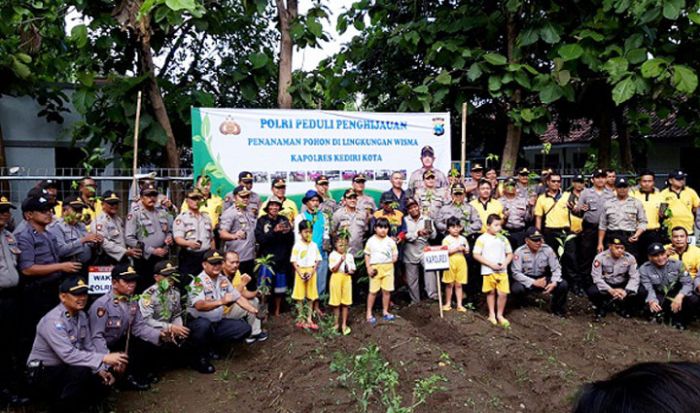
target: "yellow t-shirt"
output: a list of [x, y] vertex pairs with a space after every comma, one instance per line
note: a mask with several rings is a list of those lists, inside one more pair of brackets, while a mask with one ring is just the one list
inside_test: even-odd
[[534, 214], [537, 217], [542, 217], [546, 215], [543, 225], [544, 228], [567, 228], [571, 227], [570, 217], [571, 213], [567, 206], [570, 194], [569, 192], [563, 192], [557, 201], [552, 197], [545, 193], [538, 197], [535, 205]]
[[241, 275], [240, 271], [236, 271], [236, 272], [231, 282], [233, 287], [236, 289], [238, 289], [241, 285], [242, 284]]
[[487, 224], [486, 224], [488, 216], [492, 214], [498, 214], [502, 219], [503, 215], [503, 204], [499, 201], [494, 199], [490, 199], [486, 204], [481, 203], [478, 199], [473, 199], [470, 203], [477, 211], [482, 223], [482, 227], [480, 233], [486, 233]]
[[677, 226], [681, 226], [685, 228], [689, 234], [694, 234], [694, 220], [693, 209], [700, 207], [700, 198], [694, 189], [685, 186], [680, 193], [676, 193], [667, 188], [661, 191], [662, 202], [668, 203], [668, 207], [671, 211], [671, 216], [668, 220], [668, 228], [670, 229]]
[[[212, 226], [215, 227], [217, 226], [221, 215], [223, 211], [223, 200], [220, 196], [216, 195], [212, 195], [209, 199], [207, 199], [204, 205], [200, 208], [200, 212], [207, 212], [212, 222]], [[190, 211], [189, 210], [186, 199], [179, 210], [182, 212]]]
[[94, 209], [87, 207], [83, 208], [83, 214], [82, 212], [83, 217], [88, 216], [90, 217], [90, 221], [91, 223], [95, 221], [96, 217], [102, 213], [102, 205], [100, 200], [95, 200]]
[[[678, 254], [669, 254], [669, 258], [674, 259], [680, 259], [683, 263], [686, 269], [693, 279], [697, 274], [700, 267], [700, 249], [694, 245], [689, 245], [687, 250], [683, 254], [681, 258], [679, 258]], [[667, 249], [671, 247], [671, 244], [667, 244], [665, 248]]]
[[655, 189], [652, 193], [644, 193], [638, 190], [632, 191], [631, 196], [641, 201], [643, 205], [648, 222], [647, 229], [650, 230], [660, 229], [659, 210], [661, 202], [664, 202], [660, 191]]

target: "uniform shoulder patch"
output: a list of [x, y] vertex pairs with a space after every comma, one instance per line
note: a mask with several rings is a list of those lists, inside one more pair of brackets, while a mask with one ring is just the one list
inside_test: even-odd
[[102, 307], [99, 307], [96, 312], [97, 317], [102, 318], [106, 313], [106, 308]]
[[102, 225], [100, 224], [96, 224], [96, 229], [97, 231], [101, 231], [102, 229]]
[[57, 330], [64, 330], [65, 328], [63, 324], [64, 323], [56, 322], [54, 325]]
[[595, 268], [601, 267], [600, 266], [601, 264], [599, 260], [595, 260], [593, 264]]
[[513, 260], [517, 260], [515, 261], [519, 260], [519, 255], [517, 254], [515, 254], [513, 258]]

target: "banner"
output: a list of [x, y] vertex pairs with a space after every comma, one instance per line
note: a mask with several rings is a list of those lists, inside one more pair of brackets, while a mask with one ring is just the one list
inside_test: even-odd
[[271, 182], [276, 178], [284, 178], [287, 182], [287, 196], [297, 201], [308, 189], [313, 189], [315, 177], [323, 174], [329, 177], [331, 192], [336, 199], [349, 187], [354, 174], [361, 173], [367, 176], [366, 191], [375, 197], [390, 187], [390, 177], [393, 171], [401, 171], [407, 180], [411, 172], [421, 167], [420, 156], [421, 148], [427, 145], [433, 146], [436, 158], [434, 166], [446, 173], [450, 167], [450, 113], [386, 113], [334, 111], [192, 108], [193, 153], [195, 177], [205, 172], [212, 180], [212, 192], [223, 196], [236, 185], [240, 171], [250, 171], [254, 177], [254, 191], [265, 197], [271, 195]]
[[89, 294], [94, 295], [102, 295], [111, 291], [112, 285], [111, 272], [113, 268], [112, 266], [90, 266], [88, 269], [88, 276]]

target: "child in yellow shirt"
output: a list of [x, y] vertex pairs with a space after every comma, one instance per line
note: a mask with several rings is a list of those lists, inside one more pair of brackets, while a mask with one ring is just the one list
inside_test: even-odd
[[446, 222], [448, 234], [442, 241], [442, 245], [448, 247], [449, 259], [449, 269], [443, 273], [442, 282], [446, 284], [445, 289], [446, 293], [445, 304], [442, 311], [449, 311], [452, 309], [451, 304], [452, 295], [454, 289], [458, 312], [467, 312], [462, 304], [463, 294], [462, 285], [467, 283], [467, 265], [465, 256], [469, 251], [469, 247], [466, 238], [461, 235], [463, 228], [460, 219], [456, 217], [450, 217]]
[[309, 301], [309, 309], [305, 323], [299, 322], [296, 326], [300, 328], [308, 328], [314, 330], [318, 330], [318, 325], [313, 322], [311, 308], [313, 308], [313, 303], [318, 299], [317, 280], [316, 270], [321, 259], [321, 254], [316, 244], [311, 240], [313, 225], [309, 220], [303, 220], [298, 225], [300, 236], [300, 240], [294, 245], [290, 260], [295, 272], [295, 278], [292, 299], [296, 300], [299, 304], [299, 308], [303, 308], [304, 300]]
[[337, 330], [342, 317], [341, 331], [343, 335], [349, 335], [352, 331], [347, 325], [349, 307], [352, 303], [352, 275], [356, 269], [353, 255], [347, 252], [348, 240], [339, 236], [335, 243], [335, 250], [329, 255], [329, 267], [332, 274], [330, 280], [330, 294], [329, 305], [334, 307], [335, 319], [334, 329]]

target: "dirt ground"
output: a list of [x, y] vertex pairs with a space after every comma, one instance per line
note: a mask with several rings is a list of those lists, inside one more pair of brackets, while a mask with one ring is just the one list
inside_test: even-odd
[[[405, 401], [410, 401], [415, 381], [438, 373], [448, 381], [441, 383], [445, 390], [433, 394], [415, 411], [528, 412], [568, 411], [581, 383], [603, 378], [636, 362], [681, 360], [700, 361], [700, 343], [697, 324], [691, 330], [682, 332], [664, 325], [651, 324], [641, 319], [623, 319], [612, 313], [600, 324], [592, 323], [586, 300], [574, 297], [568, 318], [561, 319], [533, 306], [511, 311], [508, 316], [513, 326], [508, 331], [490, 325], [480, 312], [448, 313], [440, 320], [436, 303], [424, 303], [399, 310], [397, 320], [389, 323], [380, 321], [375, 328], [363, 322], [363, 306], [357, 305], [351, 314], [353, 331], [350, 336], [321, 339], [313, 334], [295, 329], [289, 315], [274, 319], [266, 325], [271, 335], [269, 341], [249, 346], [242, 344], [234, 347], [229, 357], [216, 362], [217, 372], [210, 376], [183, 369], [169, 372], [150, 392], [121, 392], [115, 405], [117, 412], [210, 412], [233, 411], [262, 412], [357, 412], [357, 403], [348, 388], [341, 386], [330, 366], [335, 352], [355, 354], [362, 348], [375, 343], [400, 377], [399, 392]], [[370, 411], [384, 411], [377, 400], [370, 404]]]

